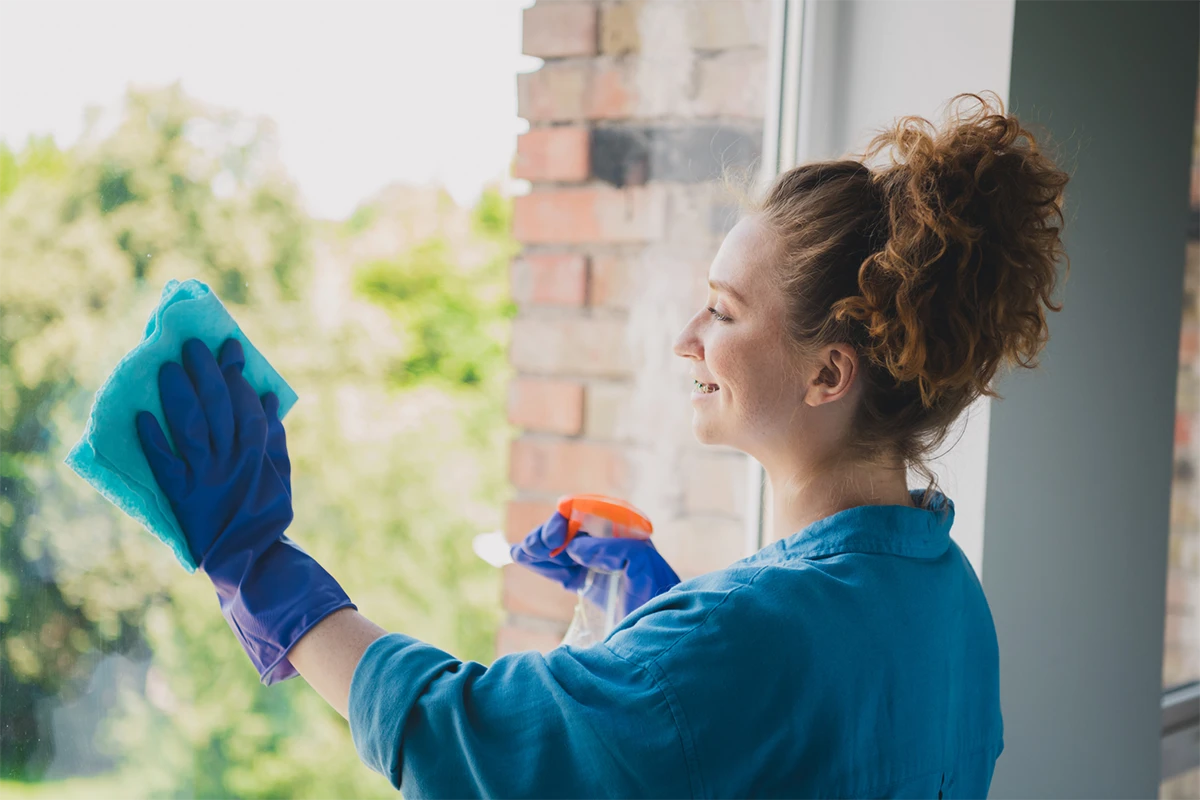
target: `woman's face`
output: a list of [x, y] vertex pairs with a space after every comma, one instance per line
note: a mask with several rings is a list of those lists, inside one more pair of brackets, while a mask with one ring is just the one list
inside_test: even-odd
[[690, 360], [694, 385], [691, 400], [694, 409], [693, 428], [700, 443], [732, 446], [756, 456], [787, 441], [794, 441], [800, 429], [806, 386], [793, 349], [787, 347], [784, 298], [774, 270], [774, 241], [759, 219], [752, 216], [740, 221], [727, 236], [710, 268], [708, 302], [688, 323], [673, 346], [675, 354]]

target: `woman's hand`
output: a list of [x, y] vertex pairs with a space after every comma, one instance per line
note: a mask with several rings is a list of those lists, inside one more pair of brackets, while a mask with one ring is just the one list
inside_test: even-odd
[[222, 345], [219, 365], [203, 342], [193, 338], [183, 345], [183, 367], [171, 361], [160, 370], [159, 381], [165, 416], [180, 455], [173, 454], [155, 416], [143, 410], [136, 418], [138, 435], [153, 474], [169, 500], [194, 556], [216, 589], [223, 614], [265, 683], [270, 684], [297, 674], [285, 654], [311, 627], [336, 610], [353, 606], [345, 592], [321, 566], [283, 534], [292, 520], [290, 465], [276, 397], [270, 394], [260, 400], [242, 374], [245, 361], [240, 343], [232, 338]]
[[[624, 613], [628, 614], [654, 597], [668, 590], [680, 582], [676, 574], [648, 540], [625, 538], [593, 538], [581, 530], [558, 556], [550, 556], [552, 551], [562, 546], [567, 535], [567, 519], [556, 512], [547, 522], [535, 529], [520, 543], [511, 548], [513, 561], [537, 573], [560, 583], [566, 589], [576, 591], [583, 587], [588, 571], [592, 569], [625, 573], [627, 580], [623, 582], [624, 594]], [[588, 599], [603, 607], [607, 598], [608, 581], [601, 581], [598, 588], [588, 594]]]
[[261, 401], [243, 376], [244, 356], [240, 343], [232, 338], [223, 343], [219, 365], [203, 342], [194, 338], [183, 344], [182, 365], [170, 361], [159, 370], [159, 385], [164, 414], [180, 455], [174, 455], [155, 416], [144, 410], [135, 418], [141, 444], [155, 478], [169, 500], [195, 559], [210, 576], [220, 572], [232, 553], [248, 547], [260, 552], [283, 535], [293, 516], [289, 487], [265, 456], [268, 428], [267, 403], [278, 427], [278, 401], [271, 394]]

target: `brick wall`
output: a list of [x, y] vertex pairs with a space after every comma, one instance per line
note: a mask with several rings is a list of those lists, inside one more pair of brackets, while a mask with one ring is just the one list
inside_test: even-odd
[[1183, 292], [1184, 303], [1180, 347], [1180, 368], [1177, 392], [1174, 480], [1172, 489], [1171, 528], [1169, 544], [1164, 664], [1164, 686], [1200, 679], [1200, 474], [1200, 314], [1200, 100], [1198, 96], [1191, 187], [1191, 225]]
[[[518, 111], [531, 125], [518, 142], [515, 176], [531, 181], [531, 192], [516, 200], [514, 230], [524, 249], [511, 266], [512, 292], [519, 306], [509, 356], [515, 372], [509, 395], [509, 418], [520, 430], [509, 455], [513, 498], [505, 523], [508, 539], [516, 542], [547, 517], [560, 493], [599, 492], [622, 496], [645, 510], [656, 525], [655, 543], [684, 578], [719, 568], [743, 556], [746, 458], [736, 452], [698, 446], [691, 434], [688, 365], [670, 353], [673, 339], [704, 298], [707, 267], [736, 212], [734, 200], [718, 181], [724, 168], [750, 169], [759, 157], [765, 104], [768, 7], [765, 0], [594, 2], [542, 0], [524, 12], [523, 52], [545, 59], [541, 69], [518, 77]], [[569, 621], [574, 598], [552, 582], [510, 566], [504, 578], [504, 603], [509, 616], [498, 637], [498, 653], [554, 647]]]

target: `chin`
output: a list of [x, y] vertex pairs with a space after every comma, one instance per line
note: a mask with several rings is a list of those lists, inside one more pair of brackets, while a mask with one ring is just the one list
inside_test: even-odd
[[724, 443], [723, 439], [717, 426], [708, 421], [701, 419], [696, 415], [693, 419], [692, 427], [694, 436], [700, 444], [709, 445], [719, 445]]

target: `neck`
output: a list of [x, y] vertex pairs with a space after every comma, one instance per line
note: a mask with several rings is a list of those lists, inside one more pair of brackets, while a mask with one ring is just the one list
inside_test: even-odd
[[901, 467], [854, 464], [828, 464], [821, 465], [782, 461], [764, 465], [772, 490], [772, 528], [776, 538], [783, 538], [799, 531], [816, 521], [848, 509], [865, 505], [911, 505], [907, 484], [907, 471]]

